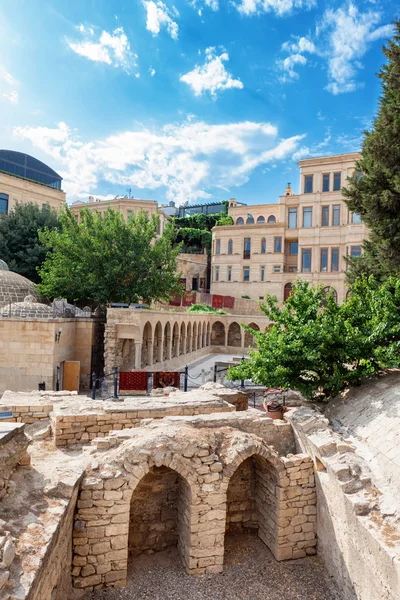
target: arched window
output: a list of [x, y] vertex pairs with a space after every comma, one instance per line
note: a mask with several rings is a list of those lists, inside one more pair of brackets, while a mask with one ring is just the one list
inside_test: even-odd
[[233, 243], [232, 239], [229, 239], [228, 244], [228, 254], [230, 254], [230, 256], [233, 252]]
[[323, 291], [326, 297], [329, 293], [333, 293], [333, 297], [336, 303], [337, 301], [337, 294], [336, 290], [332, 287], [330, 286], [326, 286]]
[[237, 225], [243, 225], [244, 223], [244, 219], [241, 217], [239, 217], [236, 222]]
[[257, 219], [257, 223], [260, 224], [261, 224], [265, 223], [265, 218], [263, 216], [259, 216]]
[[270, 215], [272, 216], [269, 216], [267, 222], [270, 223], [275, 223], [276, 221], [276, 217], [274, 215]]
[[248, 224], [254, 224], [254, 217], [252, 215], [248, 215], [246, 222]]
[[263, 237], [261, 240], [261, 254], [265, 254], [266, 252], [266, 238]]
[[286, 301], [288, 299], [292, 292], [292, 285], [291, 283], [287, 283], [284, 287], [284, 301]]

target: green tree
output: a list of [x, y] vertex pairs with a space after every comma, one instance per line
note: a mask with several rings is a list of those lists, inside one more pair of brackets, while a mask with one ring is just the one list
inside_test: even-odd
[[227, 215], [227, 210], [228, 202], [226, 202], [225, 211], [215, 214], [208, 214], [200, 213], [183, 217], [174, 217], [173, 223], [177, 233], [176, 239], [177, 243], [182, 243], [182, 252], [200, 252], [205, 248], [209, 254], [211, 250], [212, 236], [211, 231], [214, 226], [219, 225], [224, 225], [233, 224], [232, 218]]
[[18, 204], [8, 214], [0, 215], [0, 258], [6, 262], [11, 270], [24, 276], [36, 283], [40, 281], [37, 269], [42, 265], [46, 256], [46, 249], [42, 244], [39, 238], [39, 232], [47, 228], [51, 230], [59, 227], [58, 217], [56, 212], [48, 206], [40, 208], [34, 203]]
[[108, 209], [104, 215], [84, 209], [80, 213], [79, 224], [70, 210], [66, 209], [60, 216], [61, 230], [51, 230], [47, 229], [39, 234], [42, 242], [48, 251], [47, 257], [39, 272], [43, 282], [38, 286], [43, 294], [50, 297], [65, 297], [72, 301], [91, 301], [103, 305], [113, 301], [130, 302], [160, 300], [168, 299], [170, 295], [181, 291], [177, 269], [176, 257], [179, 251], [179, 246], [173, 247], [175, 233], [171, 225], [167, 224], [161, 237], [156, 239], [158, 218], [154, 216], [150, 220], [142, 213], [131, 217], [127, 224], [119, 212]]
[[369, 240], [363, 244], [364, 255], [361, 259], [349, 259], [348, 280], [353, 281], [362, 273], [369, 274], [373, 273], [377, 278], [382, 280], [391, 275], [400, 275], [400, 21], [396, 21], [393, 39], [382, 49], [387, 60], [377, 76], [381, 79], [382, 89], [378, 112], [371, 131], [365, 132], [362, 148], [362, 157], [356, 164], [356, 173], [350, 180], [349, 189], [343, 189], [343, 194], [351, 211], [358, 212], [369, 229]]
[[361, 277], [351, 288], [351, 295], [347, 302], [339, 307], [332, 294], [325, 295], [322, 286], [316, 288], [304, 281], [298, 280], [290, 296], [283, 305], [279, 306], [275, 297], [267, 295], [262, 309], [271, 322], [270, 328], [265, 332], [252, 332], [255, 336], [257, 349], [250, 352], [250, 360], [229, 370], [229, 377], [235, 380], [248, 379], [268, 387], [280, 387], [284, 389], [296, 389], [309, 399], [321, 396], [329, 398], [350, 384], [359, 384], [362, 378], [378, 373], [384, 368], [399, 365], [400, 316], [400, 281], [392, 278], [381, 284], [373, 278]]

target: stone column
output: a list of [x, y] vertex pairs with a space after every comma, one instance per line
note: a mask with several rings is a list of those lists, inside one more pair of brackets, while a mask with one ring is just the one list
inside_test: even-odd
[[170, 360], [172, 355], [172, 336], [168, 336], [170, 337], [167, 337], [167, 353], [166, 360]]
[[142, 347], [142, 343], [139, 341], [134, 341], [135, 345], [135, 368], [136, 370], [140, 370], [141, 368], [141, 361]]
[[156, 349], [157, 353], [157, 362], [162, 362], [163, 358], [163, 353], [164, 337], [162, 332], [161, 337], [156, 339], [157, 347]]
[[148, 339], [147, 342], [147, 366], [149, 366], [153, 365], [153, 343], [151, 339]]

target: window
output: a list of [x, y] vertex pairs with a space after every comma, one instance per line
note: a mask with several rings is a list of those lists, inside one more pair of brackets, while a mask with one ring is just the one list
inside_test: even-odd
[[246, 259], [250, 259], [251, 251], [251, 238], [244, 238], [244, 245], [243, 258]]
[[289, 242], [289, 254], [292, 255], [298, 255], [298, 242]]
[[276, 273], [280, 273], [281, 269], [280, 265], [274, 265], [273, 268], [273, 272]]
[[288, 272], [295, 273], [297, 272], [297, 267], [289, 267]]
[[282, 238], [280, 237], [275, 237], [274, 240], [274, 253], [281, 253], [282, 249]]
[[322, 191], [325, 192], [329, 192], [330, 190], [330, 174], [323, 174], [323, 186]]
[[284, 301], [286, 301], [288, 299], [292, 292], [292, 284], [290, 283], [286, 283], [284, 287]]
[[257, 223], [260, 224], [261, 224], [265, 223], [265, 218], [263, 216], [259, 216], [257, 219]]
[[215, 281], [218, 282], [219, 280], [219, 271], [220, 267], [218, 266], [216, 266], [215, 269]]
[[304, 193], [312, 193], [313, 191], [313, 175], [306, 175], [304, 179]]
[[323, 272], [327, 272], [328, 268], [328, 248], [321, 248], [321, 256], [320, 271]]
[[302, 252], [302, 272], [311, 272], [311, 249], [303, 249]]
[[340, 191], [341, 187], [341, 173], [334, 173], [333, 178], [333, 190], [336, 191]]
[[266, 240], [267, 239], [263, 238], [261, 240], [261, 254], [265, 254], [266, 252]]
[[260, 269], [260, 279], [263, 283], [265, 280], [265, 266], [261, 266]]
[[276, 221], [276, 217], [274, 215], [270, 215], [272, 216], [269, 216], [267, 222], [270, 223], [275, 223]]
[[42, 211], [45, 211], [47, 208], [47, 203], [42, 203]]
[[229, 239], [228, 244], [228, 254], [232, 254], [233, 252], [233, 243], [232, 239]]
[[250, 267], [244, 267], [243, 270], [243, 281], [245, 282], [249, 282], [250, 278]]
[[232, 279], [232, 266], [228, 266], [227, 269], [227, 281], [229, 281], [229, 283]]
[[9, 197], [7, 194], [1, 193], [0, 194], [0, 214], [8, 214], [8, 207]]
[[356, 181], [360, 180], [362, 176], [362, 172], [360, 171], [355, 171], [354, 173], [354, 177]]
[[297, 208], [290, 208], [288, 211], [288, 228], [297, 228]]
[[130, 215], [128, 214], [132, 214], [132, 210], [127, 210], [127, 214]]
[[216, 254], [220, 254], [220, 247], [221, 243], [220, 239], [217, 239], [216, 242]]
[[307, 207], [303, 208], [303, 226], [304, 228], [308, 228], [312, 227], [312, 208], [310, 207]]
[[[332, 287], [331, 286], [327, 286], [323, 289], [325, 297], [329, 294], [330, 296], [331, 294], [335, 302], [337, 302], [337, 294], [336, 290]], [[326, 301], [323, 303], [326, 304]]]
[[340, 226], [340, 205], [334, 205], [333, 208], [332, 225], [335, 226]]
[[359, 257], [361, 256], [361, 246], [351, 246], [350, 250], [350, 254], [352, 258]]
[[254, 224], [254, 218], [253, 216], [249, 214], [247, 217], [246, 224]]
[[331, 251], [331, 271], [336, 272], [340, 271], [339, 270], [339, 248], [332, 248]]
[[351, 222], [354, 224], [359, 224], [363, 221], [361, 221], [361, 217], [359, 213], [352, 213], [351, 216]]
[[243, 225], [244, 223], [244, 219], [241, 217], [239, 217], [236, 222], [237, 225]]
[[322, 213], [321, 226], [329, 226], [329, 206], [322, 206]]

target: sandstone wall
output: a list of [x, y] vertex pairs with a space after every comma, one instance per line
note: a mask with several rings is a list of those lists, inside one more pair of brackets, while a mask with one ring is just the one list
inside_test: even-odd
[[318, 501], [318, 525], [317, 529], [319, 553], [330, 576], [334, 579], [345, 600], [400, 600], [400, 532], [396, 520], [387, 515], [381, 510], [382, 494], [371, 483], [371, 473], [364, 460], [355, 453], [355, 448], [330, 429], [328, 420], [312, 408], [298, 408], [291, 417], [299, 446], [304, 451], [312, 456], [316, 467], [316, 485]]
[[228, 486], [227, 497], [226, 532], [231, 533], [256, 532], [258, 529], [258, 521], [255, 503], [256, 477], [253, 462], [251, 458], [244, 461], [238, 468], [232, 477]]
[[0, 500], [5, 497], [7, 493], [11, 494], [14, 491], [12, 486], [9, 486], [9, 480], [18, 464], [25, 466], [30, 465], [30, 459], [26, 452], [29, 442], [29, 440], [24, 432], [25, 425], [7, 424], [0, 420]]

